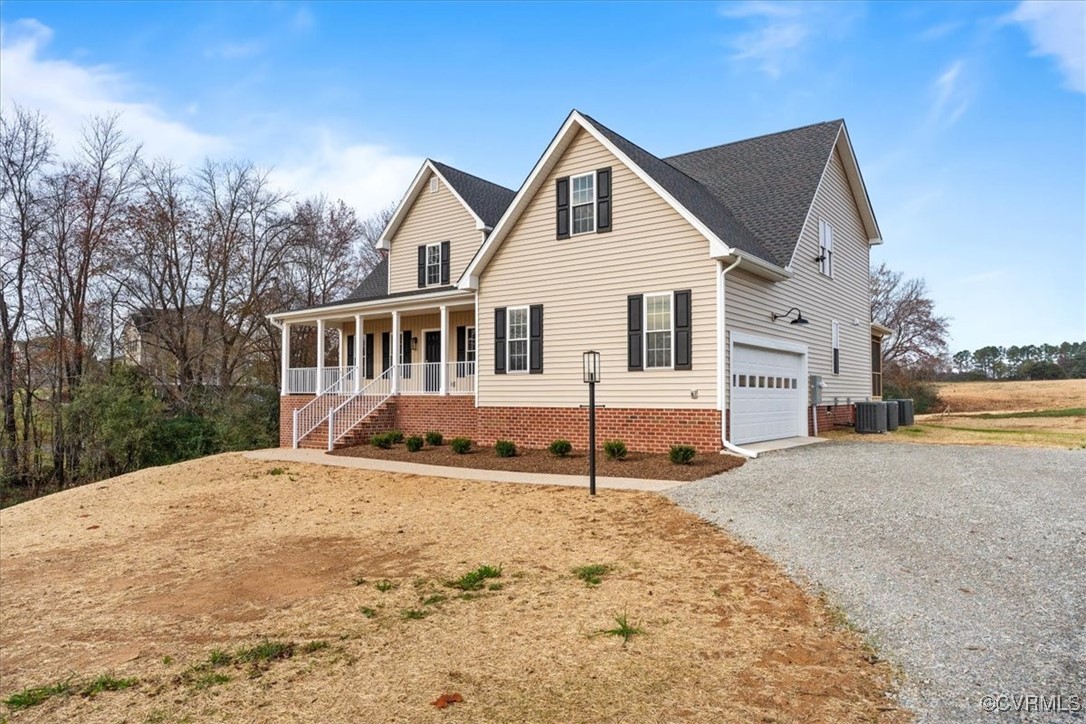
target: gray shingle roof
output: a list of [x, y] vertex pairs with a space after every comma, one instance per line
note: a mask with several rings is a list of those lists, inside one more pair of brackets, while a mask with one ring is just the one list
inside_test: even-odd
[[662, 160], [697, 182], [730, 210], [734, 216], [771, 254], [766, 259], [784, 267], [789, 263], [827, 162], [844, 121], [835, 120], [672, 156]]
[[431, 160], [433, 164], [460, 196], [488, 227], [494, 227], [516, 195], [515, 191], [459, 170], [445, 164]]
[[386, 255], [351, 293], [343, 299], [335, 302], [335, 304], [379, 298], [388, 296], [388, 259]]

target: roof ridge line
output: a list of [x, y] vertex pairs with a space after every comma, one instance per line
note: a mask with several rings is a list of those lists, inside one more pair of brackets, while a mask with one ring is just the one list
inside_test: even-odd
[[463, 170], [432, 158], [427, 158], [431, 163], [454, 171], [477, 180], [499, 188], [508, 191], [515, 193], [515, 191], [496, 182], [494, 182], [482, 177]]
[[665, 161], [683, 156], [749, 142], [774, 136], [782, 135], [820, 126], [832, 124], [844, 124], [843, 118], [829, 120], [812, 123], [785, 130], [761, 134], [725, 143], [694, 149], [669, 156], [660, 158]]

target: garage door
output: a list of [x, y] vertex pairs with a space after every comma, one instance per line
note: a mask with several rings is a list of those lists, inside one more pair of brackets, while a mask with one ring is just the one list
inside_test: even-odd
[[732, 389], [730, 410], [731, 442], [739, 444], [804, 435], [806, 431], [801, 431], [801, 409], [805, 406], [806, 384], [802, 377], [802, 355], [794, 353], [744, 344], [736, 344], [733, 351], [732, 366]]

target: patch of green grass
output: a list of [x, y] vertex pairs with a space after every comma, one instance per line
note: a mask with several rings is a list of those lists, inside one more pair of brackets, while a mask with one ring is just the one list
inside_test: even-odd
[[302, 647], [302, 652], [308, 654], [314, 653], [326, 649], [330, 646], [329, 642], [324, 640], [315, 640], [306, 643]]
[[428, 614], [426, 611], [418, 609], [406, 609], [401, 612], [401, 617], [405, 620], [420, 620], [425, 618]]
[[268, 474], [274, 476], [278, 476], [282, 475], [286, 473], [285, 469], [281, 467], [277, 467], [270, 469]]
[[1020, 412], [1002, 413], [985, 413], [969, 416], [987, 420], [1006, 419], [1050, 418], [1069, 417], [1075, 417], [1086, 416], [1086, 407], [1079, 407], [1077, 408], [1069, 408], [1046, 410]]
[[984, 434], [1007, 435], [1015, 436], [1024, 435], [1032, 435], [1048, 437], [1056, 437], [1067, 436], [1068, 433], [1050, 431], [1022, 429], [982, 428], [977, 428], [942, 425], [932, 425], [931, 428]]
[[381, 592], [387, 592], [392, 590], [397, 587], [397, 584], [393, 582], [386, 579], [379, 581], [374, 585], [376, 589]]
[[264, 639], [259, 643], [249, 648], [239, 648], [236, 652], [235, 657], [236, 661], [244, 663], [269, 661], [290, 658], [294, 655], [295, 643]]
[[645, 632], [635, 625], [629, 622], [626, 611], [614, 616], [614, 620], [616, 624], [615, 628], [600, 631], [601, 634], [610, 636], [621, 637], [624, 643], [628, 643], [634, 635], [642, 634]]
[[63, 681], [49, 685], [37, 687], [30, 687], [9, 696], [4, 702], [7, 706], [13, 710], [25, 709], [42, 704], [53, 696], [68, 695], [72, 693], [72, 685], [70, 681]]
[[602, 576], [610, 572], [612, 568], [605, 564], [592, 564], [574, 568], [572, 572], [578, 578], [586, 583], [586, 585], [592, 586], [599, 585], [602, 581]]
[[473, 592], [465, 592], [457, 595], [457, 598], [461, 600], [468, 601], [477, 600], [475, 599], [483, 598], [485, 594]]
[[423, 600], [422, 604], [425, 606], [429, 606], [436, 605], [442, 603], [448, 599], [444, 594], [437, 593], [429, 596]]
[[374, 608], [366, 606], [362, 606], [358, 609], [362, 614], [364, 616], [371, 619], [377, 616], [377, 612]]
[[172, 664], [173, 663], [173, 659], [171, 656], [167, 655], [162, 658], [162, 664], [168, 666]]
[[138, 683], [138, 678], [119, 678], [115, 677], [110, 674], [103, 674], [83, 684], [80, 689], [80, 694], [85, 697], [93, 697], [100, 693], [107, 691], [119, 691], [130, 688]]
[[194, 669], [189, 676], [183, 677], [186, 683], [198, 690], [205, 690], [209, 688], [227, 683], [231, 680], [231, 676], [215, 671], [211, 671]]
[[477, 568], [464, 574], [458, 579], [448, 582], [447, 585], [465, 591], [479, 590], [483, 587], [485, 580], [502, 576], [501, 566], [495, 567], [487, 565], [482, 565]]
[[209, 656], [209, 663], [213, 668], [217, 668], [229, 665], [233, 663], [233, 656], [228, 652], [218, 649], [213, 649]]
[[504, 584], [499, 582], [495, 582], [490, 584], [487, 588], [491, 591], [499, 591], [504, 588]]
[[909, 426], [907, 427], [899, 427], [897, 432], [902, 434], [911, 435], [918, 435], [916, 436], [927, 434], [928, 431], [921, 427], [917, 426]]

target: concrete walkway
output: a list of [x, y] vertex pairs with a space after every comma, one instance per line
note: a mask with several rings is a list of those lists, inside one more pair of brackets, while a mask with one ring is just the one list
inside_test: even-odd
[[[589, 482], [587, 476], [543, 474], [419, 464], [399, 461], [331, 455], [319, 450], [305, 449], [273, 448], [243, 453], [245, 457], [254, 460], [303, 463], [411, 474], [458, 479], [513, 483], [552, 485], [588, 488]], [[647, 480], [643, 479], [597, 476], [597, 488], [657, 492], [685, 485], [686, 481]]]

